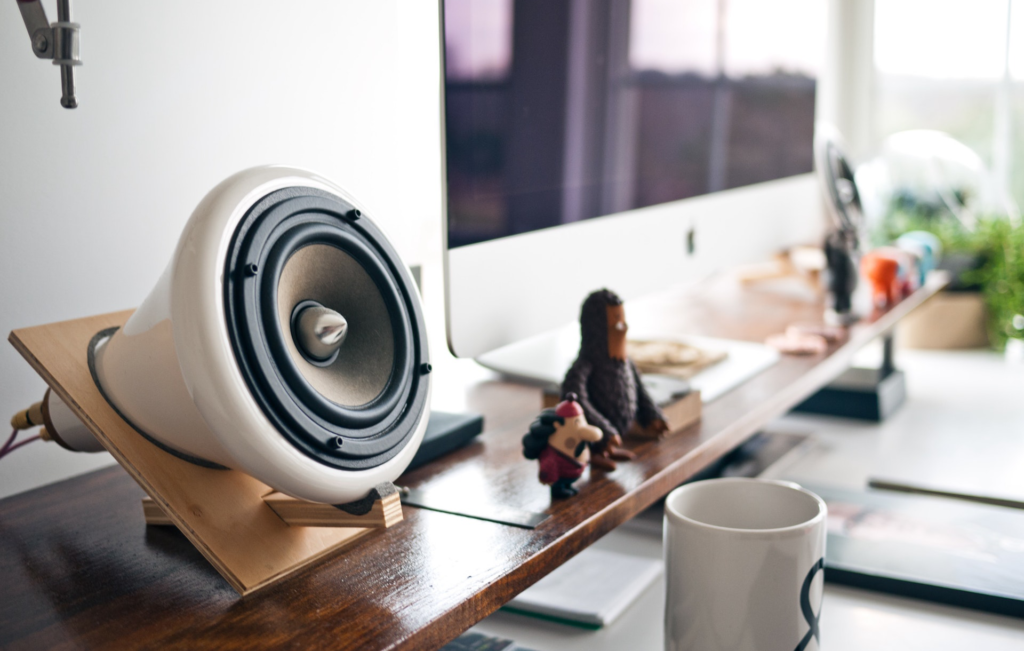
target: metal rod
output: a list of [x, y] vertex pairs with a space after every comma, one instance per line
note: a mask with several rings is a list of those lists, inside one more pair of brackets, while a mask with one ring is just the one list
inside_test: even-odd
[[60, 66], [62, 95], [60, 102], [64, 108], [72, 109], [77, 107], [76, 90], [75, 86], [74, 65], [78, 63], [78, 40], [77, 25], [71, 24], [71, 0], [57, 0], [58, 23], [55, 32], [58, 39], [68, 39], [64, 42], [59, 43], [58, 54], [64, 58], [60, 61], [55, 61]]
[[934, 496], [1005, 507], [1019, 509], [1024, 509], [1024, 502], [1018, 500], [934, 489], [879, 479], [870, 479], [867, 485], [871, 488], [896, 492]]
[[58, 20], [52, 24], [48, 22], [41, 0], [18, 0], [18, 6], [30, 38], [33, 51], [38, 58], [49, 59], [60, 68], [62, 95], [60, 102], [64, 108], [72, 109], [77, 107], [75, 80], [73, 67], [82, 64], [79, 52], [80, 26], [71, 21], [71, 0], [57, 0]]
[[893, 333], [890, 332], [882, 336], [883, 350], [883, 356], [880, 371], [880, 377], [883, 378], [887, 377], [895, 370], [893, 342]]
[[75, 94], [75, 84], [73, 66], [63, 64], [60, 65], [62, 96], [60, 102], [63, 107], [69, 109], [77, 108], [77, 100]]

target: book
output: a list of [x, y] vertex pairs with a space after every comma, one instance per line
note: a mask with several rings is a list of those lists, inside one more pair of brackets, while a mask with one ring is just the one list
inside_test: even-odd
[[843, 584], [1020, 618], [1024, 618], [1024, 513], [1018, 509], [924, 495], [909, 495], [870, 491], [852, 491], [820, 486], [805, 486], [823, 498], [828, 506], [828, 536], [825, 563], [825, 581]]
[[531, 651], [518, 645], [514, 641], [474, 632], [467, 632], [441, 648], [441, 651]]
[[591, 548], [581, 552], [505, 605], [503, 610], [591, 629], [598, 629], [615, 621], [664, 571], [664, 561]]

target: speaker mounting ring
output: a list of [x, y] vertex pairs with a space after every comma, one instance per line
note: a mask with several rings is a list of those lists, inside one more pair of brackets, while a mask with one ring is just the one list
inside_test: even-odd
[[[394, 249], [372, 221], [339, 196], [311, 187], [289, 187], [271, 193], [256, 202], [243, 217], [228, 247], [224, 271], [224, 303], [228, 334], [238, 367], [260, 409], [290, 443], [315, 460], [337, 469], [356, 470], [377, 467], [399, 454], [425, 416], [429, 380], [419, 372], [423, 364], [429, 364], [424, 323], [418, 300], [414, 300], [415, 285]], [[305, 377], [288, 351], [286, 341], [292, 338], [291, 327], [282, 328], [277, 317], [277, 291], [283, 268], [297, 251], [314, 244], [335, 247], [357, 262], [372, 280], [386, 306], [393, 339], [393, 361], [385, 388], [369, 402], [356, 406], [338, 404], [321, 395]]]

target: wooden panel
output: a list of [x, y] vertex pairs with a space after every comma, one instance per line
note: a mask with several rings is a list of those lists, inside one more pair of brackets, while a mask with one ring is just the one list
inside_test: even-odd
[[368, 529], [289, 527], [261, 499], [272, 490], [264, 484], [241, 472], [201, 468], [176, 458], [146, 441], [116, 414], [96, 388], [87, 365], [87, 346], [94, 334], [108, 327], [123, 325], [133, 311], [116, 313], [16, 330], [9, 337], [13, 345], [154, 501], [157, 505], [238, 592], [246, 594], [299, 569], [365, 534]]
[[[615, 527], [636, 514], [844, 370], [857, 350], [937, 291], [943, 281], [938, 278], [906, 301], [853, 327], [849, 340], [816, 357], [788, 357], [705, 407], [701, 423], [662, 441], [628, 441], [638, 458], [607, 474], [587, 471], [578, 483], [580, 496], [551, 503], [549, 491], [536, 480], [536, 463], [521, 458], [520, 439], [540, 407], [540, 389], [505, 382], [471, 368], [465, 385], [439, 361], [435, 381], [448, 383], [444, 390], [464, 391], [466, 408], [485, 414], [486, 432], [470, 445], [401, 477], [396, 483], [437, 494], [452, 491], [487, 504], [547, 512], [552, 516], [532, 531], [408, 507], [402, 525], [372, 532], [341, 554], [253, 595], [238, 600], [184, 538], [168, 528], [145, 527], [139, 514], [140, 489], [118, 468], [104, 470], [0, 502], [0, 572], [5, 584], [0, 606], [0, 648], [27, 649], [60, 646], [72, 648], [431, 649], [443, 645]], [[669, 333], [718, 336], [760, 341], [795, 321], [821, 321], [822, 305], [720, 281], [657, 301], [628, 305], [631, 323], [655, 320]]]

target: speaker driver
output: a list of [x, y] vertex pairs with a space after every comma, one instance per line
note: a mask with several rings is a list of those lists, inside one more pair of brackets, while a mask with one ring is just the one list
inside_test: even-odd
[[[358, 261], [340, 249], [328, 245], [314, 244], [300, 249], [285, 263], [278, 286], [277, 308], [280, 327], [292, 334], [284, 339], [287, 350], [302, 375], [321, 395], [341, 406], [360, 407], [372, 402], [386, 387], [394, 366], [394, 336], [387, 307], [376, 284]], [[340, 333], [337, 342], [326, 342], [319, 332], [331, 335]]]
[[407, 274], [395, 263], [397, 256], [379, 230], [344, 199], [314, 188], [295, 187], [278, 190], [256, 203], [240, 223], [229, 250], [225, 271], [225, 310], [234, 350], [245, 381], [265, 414], [291, 443], [314, 459], [336, 468], [363, 469], [379, 465], [394, 456], [414, 431], [426, 407], [426, 388], [420, 379], [425, 340], [421, 318], [412, 314], [417, 308]]

